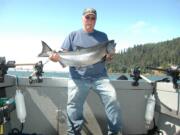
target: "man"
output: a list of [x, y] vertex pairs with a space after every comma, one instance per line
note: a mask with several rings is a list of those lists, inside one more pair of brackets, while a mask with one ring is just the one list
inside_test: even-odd
[[[90, 88], [93, 88], [100, 97], [105, 109], [106, 114], [108, 119], [108, 135], [121, 135], [122, 124], [121, 121], [121, 112], [119, 104], [117, 100], [115, 88], [111, 84], [108, 78], [106, 69], [105, 65], [105, 61], [101, 61], [97, 63], [86, 67], [69, 67], [70, 75], [70, 79], [68, 83], [68, 100], [67, 104], [68, 126], [68, 135], [81, 135], [80, 131], [81, 131], [84, 120], [83, 119], [83, 105], [89, 92]], [[105, 41], [108, 41], [107, 35], [105, 33], [98, 31], [94, 29], [97, 18], [97, 14], [95, 9], [91, 8], [87, 8], [83, 11], [82, 20], [83, 28], [79, 30], [71, 32], [62, 45], [62, 49], [66, 51], [73, 51], [77, 49], [77, 46], [80, 46], [84, 48], [91, 47]], [[52, 61], [56, 62], [60, 60], [60, 56], [56, 53], [49, 57]], [[112, 60], [112, 54], [107, 54], [106, 60]]]

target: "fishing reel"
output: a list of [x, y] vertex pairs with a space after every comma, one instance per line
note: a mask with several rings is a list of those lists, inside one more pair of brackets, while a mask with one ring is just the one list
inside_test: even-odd
[[172, 77], [172, 81], [175, 89], [179, 88], [178, 87], [178, 80], [180, 80], [180, 67], [176, 66], [175, 66], [165, 69], [151, 67], [147, 67], [148, 69], [162, 71], [163, 73], [164, 71], [166, 75], [167, 73], [167, 75]]
[[42, 61], [37, 62], [34, 66], [34, 70], [33, 72], [29, 77], [29, 82], [30, 84], [35, 83], [39, 83], [43, 82], [42, 75], [44, 73], [43, 70], [43, 65]]
[[141, 71], [140, 73], [140, 67], [137, 67], [131, 70], [130, 78], [131, 77], [132, 77], [134, 81], [135, 82], [132, 82], [133, 87], [134, 86], [138, 86], [139, 85], [139, 81], [138, 83], [139, 79], [142, 79], [140, 76]]

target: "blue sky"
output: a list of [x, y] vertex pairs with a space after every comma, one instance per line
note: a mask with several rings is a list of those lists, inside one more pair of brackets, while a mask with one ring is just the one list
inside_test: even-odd
[[81, 18], [83, 9], [87, 7], [94, 7], [97, 11], [98, 16], [96, 25], [96, 29], [106, 32], [108, 35], [109, 39], [114, 39], [117, 44], [116, 50], [118, 51], [132, 46], [138, 44], [158, 42], [180, 37], [180, 0], [0, 0], [0, 54], [8, 59], [14, 59], [20, 61], [25, 61], [32, 60], [37, 61], [37, 55], [41, 49], [41, 40], [43, 40], [49, 44], [53, 49], [59, 50], [64, 39], [71, 31], [76, 30], [82, 27]]

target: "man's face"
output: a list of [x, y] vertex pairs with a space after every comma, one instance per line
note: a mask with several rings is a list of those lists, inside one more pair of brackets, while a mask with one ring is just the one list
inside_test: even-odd
[[82, 18], [83, 26], [85, 31], [88, 32], [93, 32], [95, 26], [96, 20], [96, 16], [92, 14], [87, 14], [89, 15], [84, 15]]

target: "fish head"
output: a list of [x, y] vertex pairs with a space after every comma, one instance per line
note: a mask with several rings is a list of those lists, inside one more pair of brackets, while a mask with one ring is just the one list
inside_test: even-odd
[[113, 54], [115, 49], [116, 43], [115, 44], [114, 40], [111, 40], [107, 42], [107, 45], [106, 50], [108, 54]]

